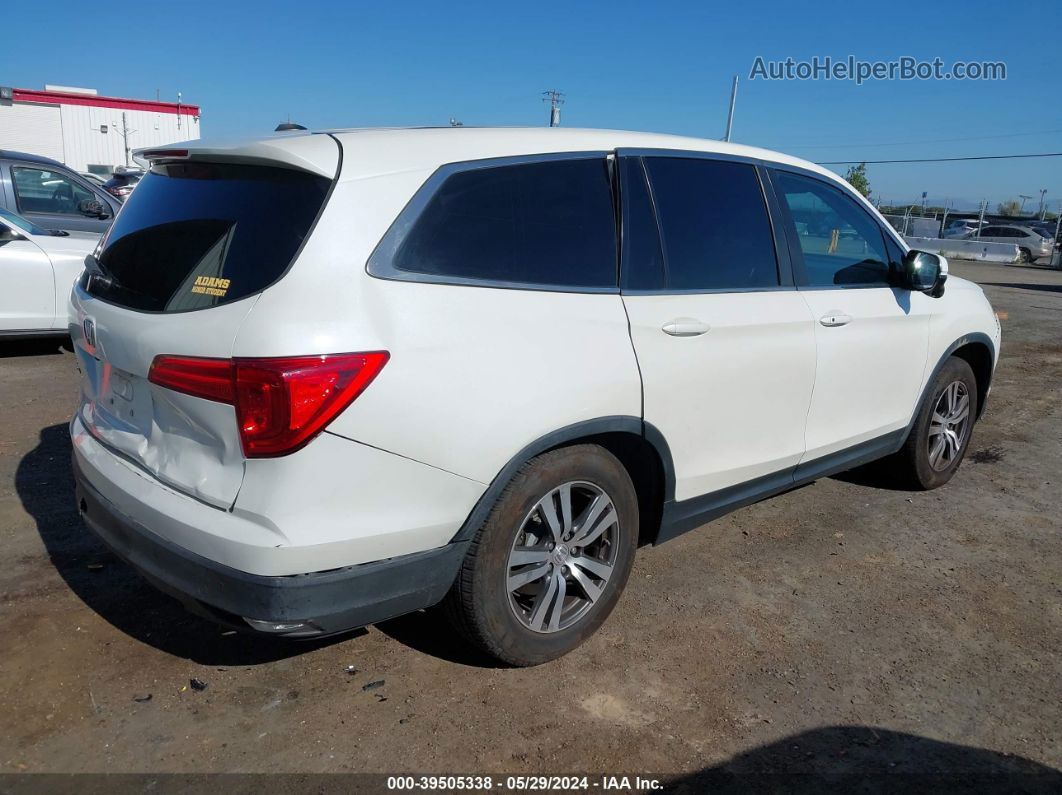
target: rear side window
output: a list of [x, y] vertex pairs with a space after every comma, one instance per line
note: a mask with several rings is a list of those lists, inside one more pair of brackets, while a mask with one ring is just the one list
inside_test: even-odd
[[759, 179], [753, 166], [741, 163], [692, 158], [646, 157], [645, 162], [656, 207], [666, 262], [668, 290], [754, 289], [777, 286], [779, 281], [773, 235]]
[[[398, 243], [388, 264], [381, 253], [389, 248], [387, 237], [370, 262], [369, 271], [375, 275], [410, 278], [404, 274], [422, 274], [442, 281], [510, 283], [514, 285], [571, 288], [611, 288], [617, 286], [617, 265], [615, 219], [607, 162], [602, 156], [585, 159], [561, 159], [458, 170], [445, 177], [428, 199], [410, 229]], [[400, 221], [389, 234], [402, 226]]]
[[232, 302], [264, 289], [283, 275], [312, 227], [329, 190], [331, 180], [304, 172], [271, 167], [193, 162], [154, 166], [131, 195], [108, 234], [98, 260], [103, 277], [87, 281], [89, 292], [105, 300], [142, 311], [175, 312], [202, 309]]

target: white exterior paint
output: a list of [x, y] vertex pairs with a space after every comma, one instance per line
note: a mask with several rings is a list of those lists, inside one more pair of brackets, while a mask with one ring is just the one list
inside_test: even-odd
[[62, 162], [65, 157], [61, 109], [58, 105], [16, 104], [0, 103], [0, 149], [19, 151], [48, 157]]
[[[168, 315], [132, 313], [75, 290], [69, 328], [85, 372], [83, 401], [71, 430], [84, 476], [121, 512], [169, 541], [243, 571], [261, 574], [294, 574], [352, 565], [446, 545], [503, 466], [530, 442], [567, 425], [613, 415], [642, 418], [661, 429], [673, 453], [678, 500], [753, 480], [908, 423], [933, 365], [958, 337], [983, 332], [998, 345], [1000, 334], [987, 301], [976, 286], [953, 278], [942, 300], [912, 294], [908, 313], [893, 289], [798, 291], [639, 296], [454, 286], [375, 279], [365, 271], [366, 260], [397, 215], [428, 176], [444, 163], [517, 154], [645, 148], [716, 151], [800, 166], [844, 187], [836, 174], [792, 157], [717, 141], [592, 130], [461, 130], [342, 131], [343, 171], [311, 237], [285, 277], [263, 292], [215, 309]], [[151, 361], [158, 353], [226, 358], [389, 350], [392, 358], [374, 382], [306, 448], [283, 458], [243, 460], [232, 407], [173, 393], [146, 382]], [[274, 158], [286, 166], [324, 173], [336, 167], [336, 148], [327, 137], [296, 133], [241, 142], [205, 142], [189, 146], [192, 156]], [[104, 376], [116, 374], [133, 386], [132, 413], [117, 424], [93, 412]], [[664, 336], [659, 328], [677, 317], [697, 320], [712, 328], [703, 338]], [[819, 316], [833, 311], [851, 316], [845, 327], [822, 328]], [[92, 347], [82, 331], [86, 318], [94, 321], [99, 343]]]
[[23, 334], [31, 332], [60, 333], [66, 330], [68, 298], [73, 283], [83, 270], [85, 258], [96, 246], [100, 236], [87, 233], [73, 233], [64, 237], [28, 233], [0, 216], [0, 231], [17, 234], [19, 238], [0, 243], [0, 337], [6, 332]]
[[[136, 165], [131, 156], [127, 162], [123, 134], [123, 114], [129, 133], [128, 137], [130, 150], [142, 147], [160, 146], [187, 139], [199, 138], [199, 119], [190, 115], [107, 108], [78, 105], [61, 105], [61, 111], [64, 154], [62, 161], [77, 171], [88, 171], [90, 165]], [[107, 133], [100, 132], [103, 126], [107, 127]]]
[[178, 141], [200, 138], [200, 125], [198, 117], [186, 112], [176, 113], [64, 103], [60, 100], [51, 103], [17, 101], [0, 104], [0, 148], [48, 157], [64, 163], [75, 171], [89, 171], [91, 166], [105, 166], [109, 170], [121, 165], [136, 165], [131, 156], [127, 159], [123, 134], [123, 114], [130, 149], [162, 146]]

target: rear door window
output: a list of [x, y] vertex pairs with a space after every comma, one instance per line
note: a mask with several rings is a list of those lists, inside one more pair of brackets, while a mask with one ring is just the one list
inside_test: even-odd
[[772, 230], [759, 178], [753, 165], [719, 160], [653, 156], [644, 159], [657, 214], [662, 241], [668, 290], [683, 291], [763, 289], [780, 285]]
[[300, 248], [323, 205], [331, 183], [329, 179], [289, 168], [193, 162], [155, 165], [131, 195], [108, 234], [98, 260], [102, 275], [86, 281], [90, 293], [114, 303], [142, 311], [175, 312], [202, 309], [231, 302], [263, 290], [282, 276]]
[[617, 286], [616, 227], [608, 164], [603, 156], [567, 158], [493, 166], [459, 168], [442, 180], [415, 219], [411, 228], [398, 241], [389, 260], [382, 252], [392, 246], [388, 239], [405, 225], [401, 217], [370, 261], [369, 269], [374, 275], [409, 279], [420, 273], [431, 281], [466, 283], [499, 283], [542, 288], [613, 288]]

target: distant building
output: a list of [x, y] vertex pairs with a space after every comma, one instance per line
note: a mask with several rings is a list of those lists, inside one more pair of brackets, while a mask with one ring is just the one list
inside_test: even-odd
[[53, 158], [78, 171], [109, 175], [117, 165], [135, 165], [127, 151], [141, 147], [163, 145], [200, 137], [200, 107], [190, 104], [100, 96], [95, 89], [47, 85], [44, 90], [0, 87], [0, 149], [20, 151]]

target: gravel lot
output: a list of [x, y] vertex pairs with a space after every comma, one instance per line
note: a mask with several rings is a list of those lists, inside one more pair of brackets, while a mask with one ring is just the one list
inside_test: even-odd
[[[986, 418], [977, 426], [968, 458], [951, 485], [929, 494], [898, 490], [872, 470], [828, 479], [738, 512], [661, 547], [642, 549], [623, 600], [601, 632], [579, 651], [557, 662], [526, 671], [495, 668], [452, 642], [440, 617], [428, 611], [322, 643], [288, 643], [227, 634], [146, 585], [83, 530], [74, 507], [66, 426], [77, 389], [73, 356], [52, 343], [0, 344], [0, 548], [0, 615], [4, 630], [0, 663], [0, 772], [485, 772], [713, 774], [747, 770], [866, 771], [992, 774], [1035, 769], [1057, 784], [1062, 760], [1062, 409], [1062, 271], [958, 262], [952, 271], [982, 283], [1003, 320], [1004, 348]], [[678, 788], [693, 791], [705, 780], [688, 779]]]

